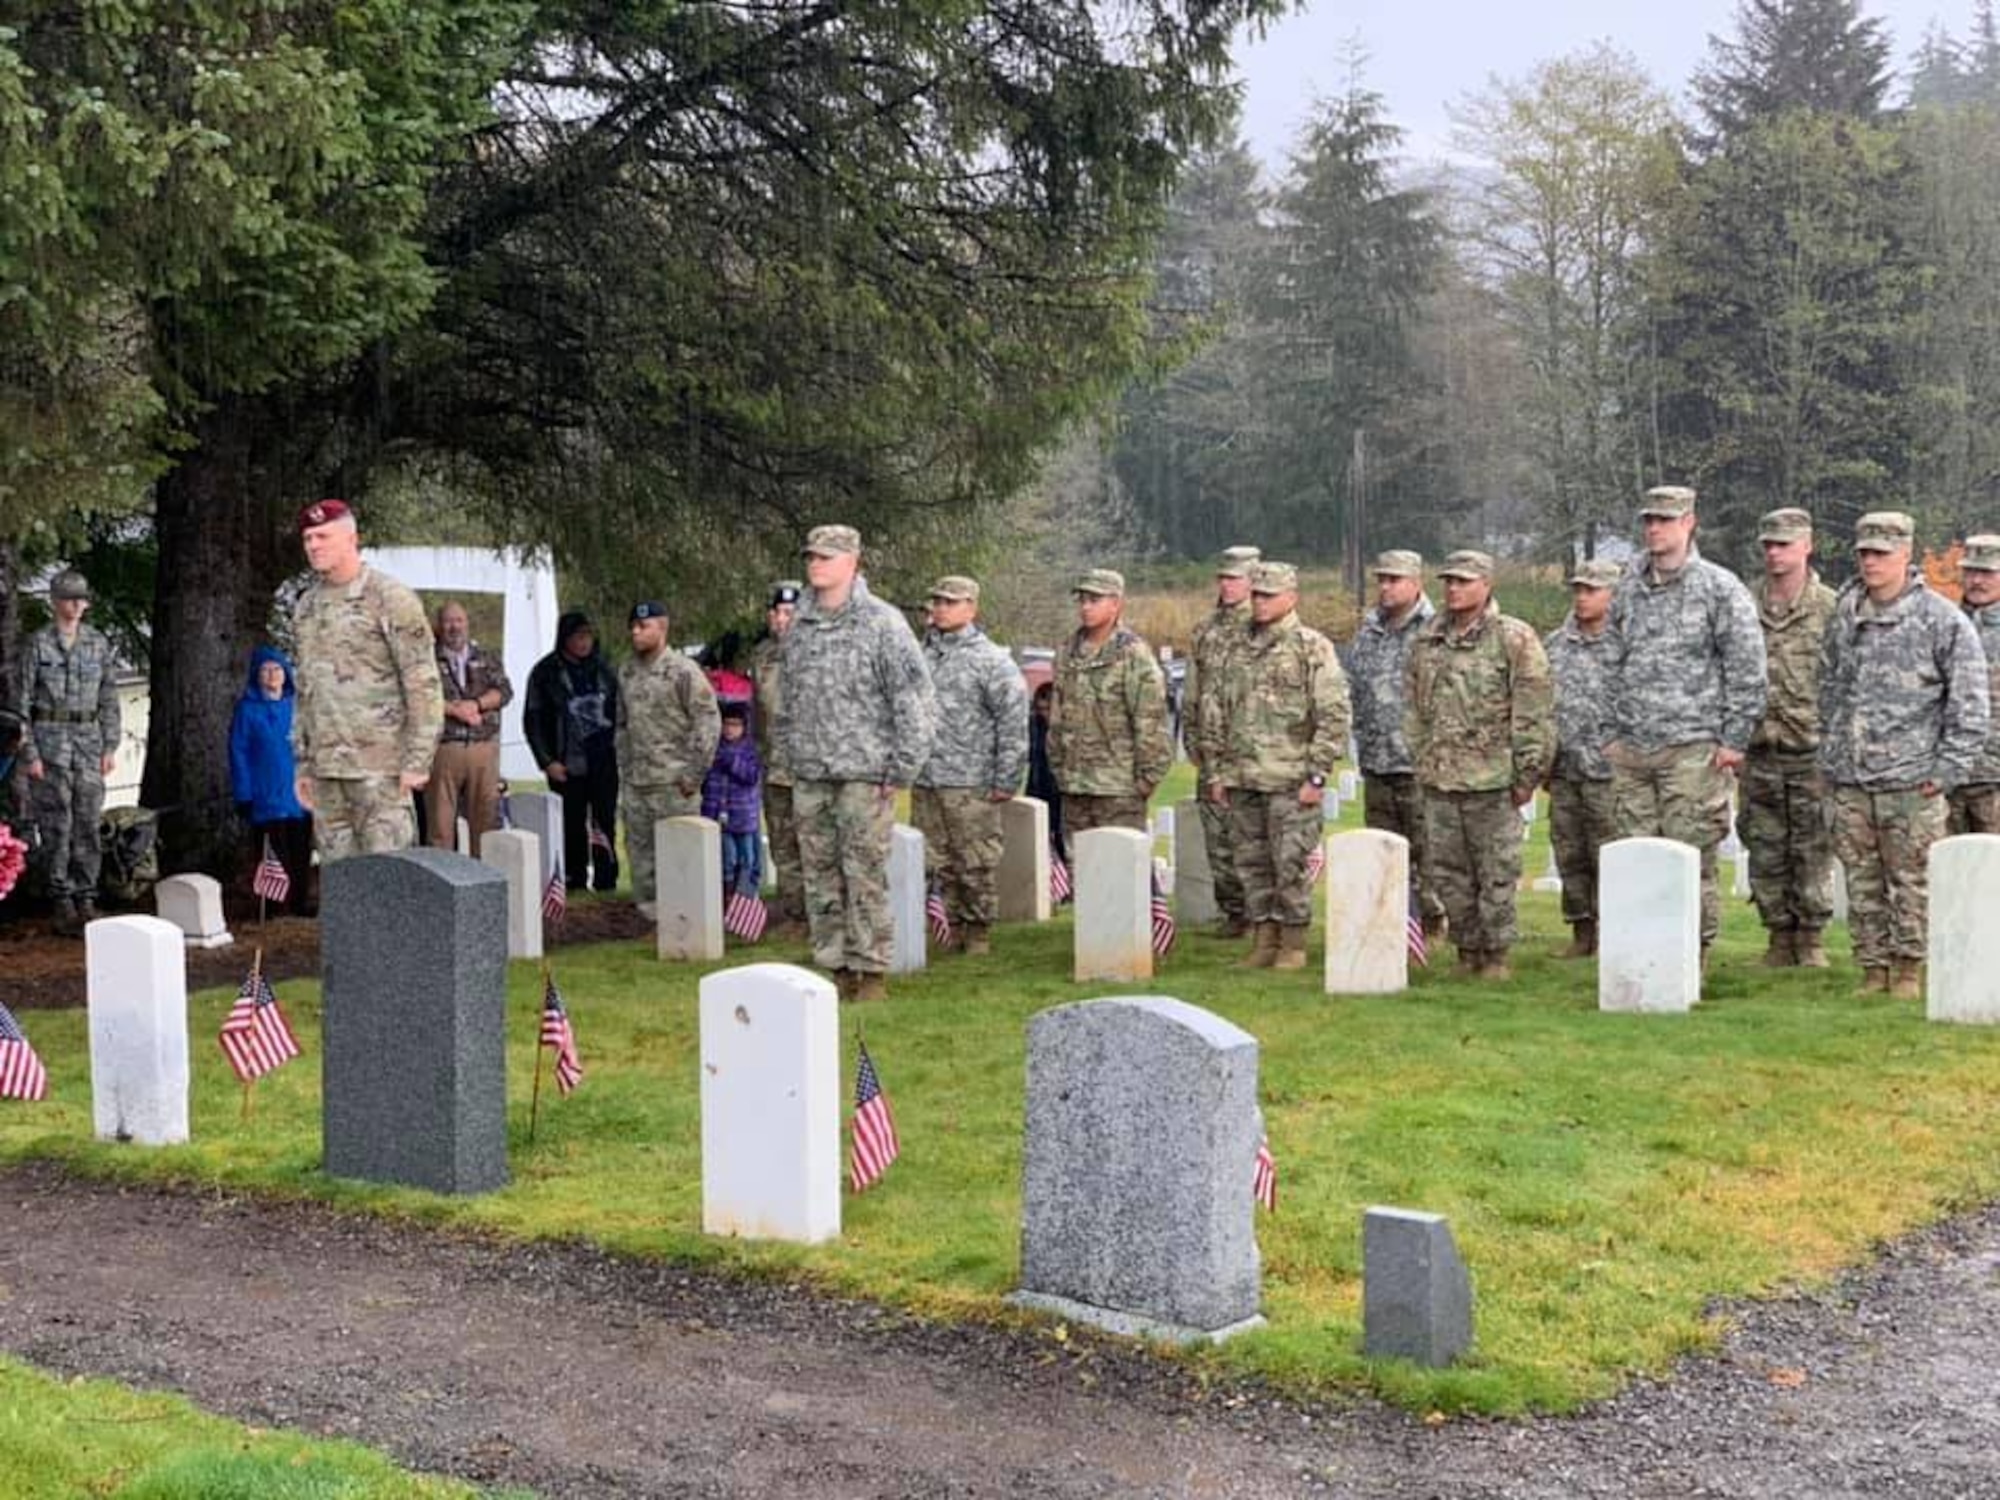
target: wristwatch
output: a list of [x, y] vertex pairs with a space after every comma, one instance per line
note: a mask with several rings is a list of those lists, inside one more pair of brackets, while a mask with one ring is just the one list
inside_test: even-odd
[[1307, 778], [1309, 784], [1316, 788], [1324, 788], [1326, 784], [1326, 777], [1323, 773], [1313, 772]]

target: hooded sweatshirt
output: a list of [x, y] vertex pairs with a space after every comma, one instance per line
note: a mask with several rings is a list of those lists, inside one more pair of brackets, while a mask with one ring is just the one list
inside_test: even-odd
[[591, 652], [582, 662], [572, 662], [562, 651], [563, 642], [580, 627], [592, 624], [582, 611], [568, 611], [559, 617], [554, 650], [536, 663], [529, 676], [523, 706], [523, 730], [539, 767], [562, 761], [572, 774], [615, 773], [617, 767], [614, 732], [618, 709], [618, 684], [595, 640]]
[[[230, 773], [233, 798], [240, 805], [248, 805], [250, 822], [255, 825], [305, 818], [308, 814], [295, 797], [295, 760], [290, 742], [296, 701], [292, 664], [280, 650], [261, 645], [251, 652], [245, 687], [235, 706], [229, 737]], [[283, 693], [275, 700], [265, 696], [258, 678], [265, 663], [277, 663], [284, 671]]]

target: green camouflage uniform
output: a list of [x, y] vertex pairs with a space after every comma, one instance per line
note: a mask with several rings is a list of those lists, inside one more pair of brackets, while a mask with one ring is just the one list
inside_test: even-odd
[[920, 647], [901, 613], [874, 596], [859, 576], [842, 608], [826, 613], [808, 593], [783, 641], [782, 694], [774, 736], [792, 773], [807, 912], [815, 961], [824, 968], [876, 975], [887, 973], [894, 939], [887, 889], [887, 863], [894, 806], [877, 788], [909, 785], [928, 757], [936, 729], [936, 705]]
[[713, 760], [720, 733], [720, 716], [713, 689], [697, 664], [670, 646], [659, 651], [650, 661], [635, 656], [620, 665], [616, 744], [634, 900], [654, 901], [657, 888], [655, 826], [661, 819], [700, 815], [702, 782]]
[[1818, 772], [1820, 660], [1825, 631], [1837, 600], [1813, 570], [1799, 597], [1786, 606], [1773, 601], [1766, 578], [1752, 588], [1765, 640], [1769, 678], [1765, 715], [1753, 735], [1743, 773], [1740, 833], [1748, 852], [1753, 893], [1764, 927], [1773, 932], [1795, 931], [1815, 936], [1831, 921], [1833, 896], [1833, 846], [1826, 813], [1825, 789]]
[[1608, 622], [1594, 635], [1582, 631], [1573, 614], [1546, 638], [1545, 649], [1553, 676], [1556, 747], [1549, 783], [1550, 839], [1562, 885], [1561, 904], [1564, 921], [1572, 925], [1596, 922], [1599, 850], [1615, 837], [1612, 770], [1603, 750], [1611, 737], [1606, 688], [1606, 667], [1610, 641]]
[[1000, 793], [1011, 799], [1025, 776], [1028, 748], [1028, 694], [1022, 674], [1008, 654], [971, 623], [957, 632], [928, 631], [923, 651], [935, 695], [938, 727], [930, 756], [914, 783], [911, 800], [912, 822], [925, 838], [926, 876], [931, 887], [941, 891], [953, 927], [990, 926], [998, 920], [996, 873], [1003, 847]]
[[1421, 595], [1399, 623], [1389, 621], [1378, 606], [1368, 610], [1352, 645], [1350, 656], [1355, 748], [1363, 781], [1365, 826], [1397, 834], [1405, 838], [1426, 926], [1436, 931], [1445, 910], [1425, 871], [1425, 827], [1420, 794], [1403, 725], [1409, 655], [1420, 632], [1436, 615], [1430, 599]]
[[1314, 775], [1324, 779], [1345, 753], [1351, 718], [1348, 685], [1331, 641], [1290, 613], [1266, 627], [1252, 627], [1228, 657], [1223, 674], [1210, 685], [1216, 702], [1202, 763], [1227, 793], [1234, 854], [1248, 922], [1304, 929], [1311, 919], [1311, 891], [1306, 862], [1324, 834], [1320, 805], [1302, 805], [1298, 795]]
[[759, 642], [751, 655], [750, 674], [755, 685], [755, 732], [764, 774], [762, 792], [764, 819], [778, 882], [772, 915], [779, 921], [804, 922], [805, 909], [791, 769], [773, 732], [782, 700], [783, 639], [772, 634]]
[[1516, 891], [1522, 863], [1522, 825], [1513, 796], [1539, 787], [1553, 751], [1553, 692], [1548, 659], [1531, 626], [1503, 614], [1490, 599], [1484, 611], [1460, 631], [1443, 611], [1418, 635], [1410, 659], [1404, 726], [1422, 795], [1431, 873], [1461, 954], [1504, 953], [1516, 940]]
[[1720, 926], [1720, 901], [1716, 881], [1716, 850], [1729, 830], [1731, 777], [1713, 764], [1717, 748], [1745, 751], [1764, 710], [1767, 688], [1764, 645], [1755, 604], [1738, 578], [1708, 561], [1691, 544], [1683, 567], [1671, 576], [1660, 575], [1647, 563], [1629, 573], [1612, 600], [1608, 681], [1612, 713], [1614, 812], [1619, 837], [1654, 836], [1674, 839], [1696, 848], [1700, 856], [1701, 944], [1711, 944]]
[[1983, 645], [1988, 671], [1990, 715], [1989, 730], [1985, 744], [1964, 785], [1955, 788], [1950, 795], [1949, 826], [1950, 833], [2000, 833], [2000, 603], [1966, 610]]
[[1063, 797], [1063, 828], [1068, 839], [1095, 828], [1116, 827], [1147, 832], [1146, 799], [1170, 770], [1172, 754], [1164, 680], [1149, 645], [1121, 624], [1100, 649], [1089, 646], [1080, 630], [1059, 651], [1054, 670], [1054, 693], [1047, 743], [1050, 765]]
[[1250, 605], [1247, 597], [1235, 606], [1218, 605], [1193, 633], [1188, 669], [1183, 690], [1184, 739], [1196, 771], [1197, 801], [1216, 904], [1224, 918], [1234, 923], [1245, 920], [1245, 895], [1237, 873], [1232, 841], [1232, 822], [1227, 810], [1211, 802], [1205, 793], [1214, 782], [1203, 760], [1204, 716], [1218, 711], [1215, 690], [1231, 656], [1250, 628]]
[[365, 564], [347, 586], [317, 581], [298, 602], [293, 623], [298, 647], [293, 742], [298, 773], [313, 780], [315, 837], [322, 865], [350, 855], [392, 852], [412, 846], [416, 832], [411, 796], [399, 786], [401, 774], [428, 776], [443, 721], [443, 697], [430, 624], [418, 596], [401, 582]]
[[49, 893], [59, 901], [95, 901], [101, 868], [100, 826], [104, 796], [102, 757], [119, 749], [121, 726], [115, 664], [107, 637], [81, 621], [74, 637], [66, 646], [53, 622], [29, 637], [22, 665], [19, 711], [25, 730], [18, 758], [24, 768], [40, 762], [44, 774], [29, 784]]
[[1961, 610], [1929, 589], [1913, 569], [1908, 586], [1895, 601], [1877, 606], [1857, 582], [1841, 591], [1825, 637], [1820, 694], [1820, 770], [1833, 791], [1833, 834], [1836, 855], [1845, 867], [1855, 956], [1865, 970], [1922, 961], [1927, 941], [1927, 862], [1930, 845], [1946, 832], [1947, 796], [1925, 796], [1918, 787], [1928, 781], [1947, 793], [1967, 780], [1980, 756], [1990, 724], [1987, 666], [1974, 626]]

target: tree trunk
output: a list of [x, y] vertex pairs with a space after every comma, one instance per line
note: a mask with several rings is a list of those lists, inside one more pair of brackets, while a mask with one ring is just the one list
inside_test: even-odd
[[0, 706], [13, 707], [17, 691], [17, 676], [19, 657], [19, 614], [18, 595], [20, 567], [18, 549], [12, 541], [0, 540]]

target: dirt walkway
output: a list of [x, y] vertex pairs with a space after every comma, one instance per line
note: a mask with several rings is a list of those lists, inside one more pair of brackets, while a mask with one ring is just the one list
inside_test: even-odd
[[1261, 1496], [1320, 1493], [1360, 1497], [2000, 1497], [2000, 1210], [1989, 1209], [1914, 1238], [1825, 1296], [1749, 1308], [1721, 1357], [1688, 1362], [1670, 1385], [1641, 1387], [1579, 1420], [1437, 1427], [1371, 1405], [1307, 1410], [1248, 1391], [1200, 1391], [1176, 1368], [1107, 1343], [927, 1326], [869, 1306], [560, 1247], [513, 1247], [292, 1207], [74, 1183], [48, 1171], [0, 1176], [0, 1347], [50, 1370], [170, 1388], [240, 1420], [360, 1439], [420, 1468], [530, 1487], [547, 1496]]

